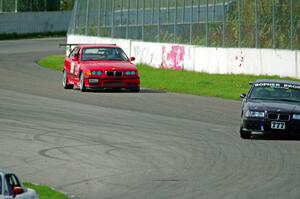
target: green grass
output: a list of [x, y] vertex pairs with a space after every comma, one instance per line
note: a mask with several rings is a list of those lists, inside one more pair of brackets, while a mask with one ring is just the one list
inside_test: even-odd
[[69, 199], [69, 197], [64, 194], [57, 191], [47, 186], [43, 185], [36, 185], [29, 183], [24, 183], [25, 187], [34, 189], [38, 194], [40, 199]]
[[62, 71], [63, 69], [64, 60], [64, 56], [62, 55], [50, 55], [52, 56], [48, 56], [43, 58], [39, 60], [38, 61], [37, 63], [42, 66], [48, 68], [56, 70], [58, 70]]
[[[281, 78], [277, 76], [264, 76], [242, 75], [231, 75], [211, 74], [195, 72], [167, 70], [157, 69], [144, 65], [139, 64], [138, 67], [141, 79], [141, 86], [145, 88], [159, 89], [171, 92], [183, 93], [195, 95], [217, 97], [225, 99], [231, 99], [238, 100], [241, 93], [246, 93], [249, 88], [249, 82], [253, 82], [257, 79], [286, 79], [293, 80], [290, 78]], [[57, 70], [62, 70], [63, 66], [63, 62], [64, 56], [55, 55], [53, 56], [45, 57], [38, 61], [38, 65], [39, 64], [45, 67], [50, 68]]]
[[54, 32], [36, 33], [27, 33], [23, 34], [15, 33], [8, 33], [0, 34], [0, 40], [7, 40], [24, 39], [40, 38], [53, 37], [65, 37], [67, 33], [65, 32], [67, 31], [62, 31], [60, 32]]

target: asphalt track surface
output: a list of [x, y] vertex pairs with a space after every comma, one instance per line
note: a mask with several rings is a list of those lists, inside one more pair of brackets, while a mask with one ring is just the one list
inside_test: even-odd
[[0, 41], [0, 168], [13, 171], [27, 181], [49, 185], [82, 199], [211, 199], [220, 198], [224, 199], [291, 198], [300, 198], [300, 141], [290, 139], [271, 139], [258, 136], [249, 141], [241, 140], [238, 133], [240, 102], [211, 98], [177, 94], [145, 89], [140, 93], [126, 93], [92, 92], [82, 93], [77, 90], [64, 90], [61, 85], [62, 73], [42, 68], [35, 63], [38, 58], [46, 55], [64, 53], [57, 47], [64, 39], [43, 39], [41, 40]]

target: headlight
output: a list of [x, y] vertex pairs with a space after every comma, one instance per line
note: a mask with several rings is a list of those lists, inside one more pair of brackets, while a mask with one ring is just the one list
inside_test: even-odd
[[300, 120], [300, 114], [293, 114], [293, 119], [296, 120]]
[[94, 75], [102, 75], [102, 72], [100, 71], [92, 71], [91, 74]]
[[125, 75], [129, 75], [127, 76], [132, 75], [136, 75], [136, 71], [127, 71], [126, 70]]
[[265, 117], [265, 113], [260, 111], [247, 111], [245, 115], [247, 117], [257, 117], [261, 118]]

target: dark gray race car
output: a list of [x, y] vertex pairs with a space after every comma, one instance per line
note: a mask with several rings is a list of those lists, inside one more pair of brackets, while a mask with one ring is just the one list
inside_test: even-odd
[[241, 117], [240, 136], [245, 139], [250, 139], [253, 132], [260, 132], [264, 134], [276, 134], [289, 135], [293, 134], [295, 135], [300, 134], [300, 82], [277, 80], [258, 80], [250, 85], [252, 86], [248, 94], [240, 94], [243, 101]]

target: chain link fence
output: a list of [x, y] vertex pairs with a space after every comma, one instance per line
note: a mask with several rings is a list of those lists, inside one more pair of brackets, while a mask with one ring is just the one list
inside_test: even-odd
[[74, 6], [72, 19], [68, 34], [74, 34], [118, 38], [133, 39], [154, 42], [177, 43], [198, 45], [212, 47], [227, 47], [260, 48], [300, 49], [300, 0], [76, 0]]
[[71, 10], [73, 7], [74, 0], [0, 0], [0, 13], [9, 12], [29, 12], [50, 11], [56, 11], [67, 10]]

